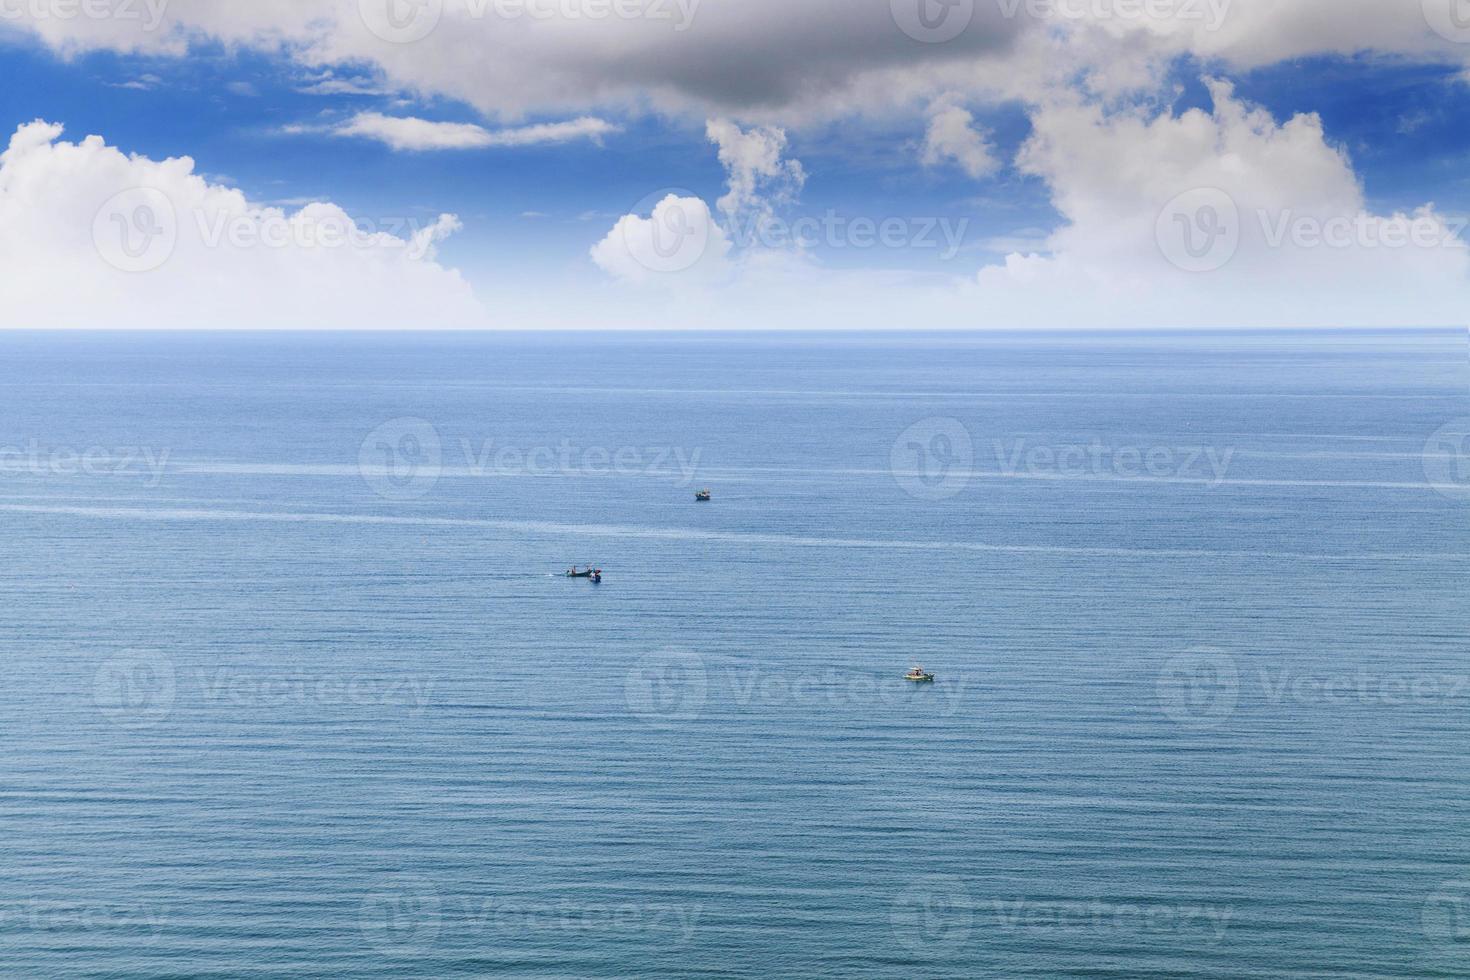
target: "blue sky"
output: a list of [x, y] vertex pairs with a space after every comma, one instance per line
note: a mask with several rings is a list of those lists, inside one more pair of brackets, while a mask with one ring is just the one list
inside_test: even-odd
[[[638, 35], [625, 25], [562, 25], [567, 36], [505, 68], [504, 24], [487, 28], [478, 60], [473, 33], [443, 53], [428, 49], [448, 32], [411, 44], [381, 44], [339, 9], [358, 0], [315, 0], [344, 19], [334, 29], [262, 6], [243, 23], [219, 24], [178, 0], [164, 29], [148, 35], [88, 34], [54, 19], [0, 27], [0, 124], [8, 134], [37, 119], [65, 126], [50, 146], [99, 134], [110, 148], [154, 162], [188, 156], [205, 180], [290, 214], [313, 202], [330, 202], [358, 222], [404, 237], [448, 214], [458, 219], [425, 259], [469, 288], [487, 326], [571, 326], [606, 308], [611, 325], [846, 327], [911, 309], [926, 327], [1131, 326], [1113, 306], [1153, 305], [1136, 325], [1236, 324], [1225, 311], [1197, 317], [1191, 297], [1281, 296], [1320, 289], [1319, 302], [1255, 308], [1235, 298], [1239, 325], [1342, 325], [1365, 306], [1340, 293], [1344, 281], [1380, 292], [1422, 288], [1426, 276], [1443, 290], [1402, 308], [1403, 326], [1453, 321], [1467, 270], [1437, 251], [1422, 264], [1353, 247], [1296, 254], [1278, 242], [1251, 260], [1252, 210], [1266, 229], [1278, 216], [1390, 221], [1430, 205], [1449, 233], [1470, 209], [1469, 44], [1444, 45], [1413, 1], [1382, 30], [1380, 3], [1355, 42], [1338, 19], [1275, 32], [1267, 5], [1235, 0], [1235, 29], [1179, 37], [1150, 24], [1144, 42], [1069, 22], [1030, 34], [1007, 23], [1004, 51], [989, 37], [959, 50], [914, 43], [892, 27], [903, 0], [886, 0], [888, 37], [857, 12], [868, 0], [830, 9], [857, 26], [784, 24], [791, 37], [772, 36], [770, 58], [802, 59], [792, 78], [755, 86], [717, 62], [749, 45], [752, 75], [768, 53], [747, 35], [780, 8], [709, 0], [687, 34]], [[1244, 254], [1208, 282], [1108, 261], [1135, 248], [1156, 263], [1155, 219], [1183, 191], [1236, 180], [1226, 189], [1244, 228]], [[693, 276], [649, 276], [593, 250], [687, 213], [721, 226]], [[367, 115], [385, 126], [458, 124], [470, 144], [428, 149], [339, 131]], [[912, 240], [937, 221], [949, 237], [870, 248], [850, 222], [903, 219]], [[804, 219], [838, 224], [803, 244], [742, 241], [734, 229], [798, 224]], [[597, 137], [542, 138], [526, 127], [583, 125], [589, 120], [608, 131]], [[594, 30], [628, 51], [620, 58], [580, 53]], [[8, 317], [23, 326], [46, 324], [44, 299]], [[168, 267], [147, 281], [150, 296], [171, 298]], [[1206, 160], [1162, 159], [1152, 181], [1149, 152], [1210, 155]], [[1393, 308], [1378, 304], [1363, 325], [1392, 325]], [[1284, 259], [1300, 264], [1297, 286], [1272, 272]], [[216, 248], [201, 265], [227, 274], [230, 258]], [[1072, 288], [1093, 294], [1033, 315]], [[1218, 128], [1214, 147], [1196, 138], [1200, 119]], [[1231, 135], [1232, 113], [1265, 113]], [[446, 75], [438, 62], [449, 57], [471, 67]], [[1310, 322], [1325, 298], [1335, 322]], [[738, 302], [760, 312], [750, 323], [732, 309]], [[678, 208], [655, 212], [667, 196]]]

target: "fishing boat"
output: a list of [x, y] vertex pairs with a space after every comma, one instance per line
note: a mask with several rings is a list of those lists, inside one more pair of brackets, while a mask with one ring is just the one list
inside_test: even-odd
[[904, 680], [915, 683], [935, 683], [935, 674], [926, 672], [922, 666], [916, 666], [905, 676]]
[[712, 502], [712, 491], [707, 489], [696, 493], [696, 500], [699, 502]]
[[600, 583], [602, 579], [602, 573], [600, 569], [594, 569], [590, 568], [586, 571], [580, 571], [575, 567], [566, 573], [566, 577], [573, 579], [585, 579], [590, 580], [595, 583]]

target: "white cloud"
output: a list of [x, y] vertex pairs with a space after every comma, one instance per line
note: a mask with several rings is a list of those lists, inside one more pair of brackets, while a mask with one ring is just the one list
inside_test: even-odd
[[445, 215], [425, 225], [387, 220], [366, 231], [337, 205], [315, 202], [293, 213], [252, 203], [239, 191], [205, 181], [188, 158], [157, 161], [120, 152], [95, 135], [76, 143], [61, 141], [62, 126], [39, 121], [18, 128], [0, 162], [0, 268], [6, 269], [6, 288], [0, 292], [0, 327], [261, 328], [421, 328], [484, 325], [488, 319], [460, 274], [437, 263], [434, 248], [460, 225], [453, 216]]
[[[655, 204], [647, 219], [638, 212], [621, 217], [607, 236], [591, 250], [593, 261], [606, 272], [625, 282], [658, 284], [682, 290], [692, 282], [705, 284], [737, 274], [737, 267], [762, 261], [761, 234], [780, 209], [796, 203], [807, 177], [800, 161], [784, 158], [787, 142], [785, 131], [765, 126], [744, 130], [728, 120], [709, 120], [706, 132], [727, 175], [726, 194], [717, 201], [718, 217], [702, 199], [670, 192]], [[744, 251], [727, 262], [738, 240]]]
[[[440, 122], [411, 117], [391, 117], [375, 112], [364, 112], [328, 130], [333, 135], [374, 139], [400, 151], [445, 150], [527, 146], [586, 139], [598, 142], [607, 135], [619, 131], [619, 127], [604, 120], [588, 117], [568, 121], [492, 131], [475, 124]], [[310, 132], [309, 128], [288, 128], [287, 132]]]
[[727, 193], [716, 203], [719, 209], [731, 222], [749, 222], [770, 217], [777, 207], [791, 203], [797, 198], [805, 185], [806, 175], [800, 160], [782, 160], [788, 143], [785, 131], [777, 128], [759, 127], [744, 130], [728, 120], [718, 119], [707, 122], [707, 138], [718, 147], [718, 157], [727, 174]]
[[1448, 219], [1427, 205], [1412, 214], [1374, 214], [1369, 210], [1347, 154], [1329, 142], [1316, 115], [1299, 115], [1279, 125], [1266, 111], [1238, 100], [1228, 83], [1211, 82], [1215, 110], [1155, 115], [1133, 110], [1113, 114], [1075, 100], [1042, 107], [1034, 116], [1035, 133], [1019, 157], [1022, 169], [1046, 180], [1067, 224], [1049, 237], [1046, 254], [1011, 254], [1003, 265], [982, 270], [972, 297], [990, 321], [1005, 326], [1352, 326], [1459, 323], [1470, 300], [1470, 253], [1460, 244]]
[[940, 103], [931, 111], [922, 160], [926, 166], [935, 167], [947, 162], [953, 162], [970, 177], [977, 180], [994, 174], [1001, 165], [994, 152], [987, 133], [976, 127], [973, 114], [959, 106]]
[[633, 213], [622, 217], [603, 240], [592, 248], [591, 257], [600, 268], [620, 280], [633, 283], [659, 282], [663, 284], [684, 286], [696, 282], [709, 282], [727, 273], [726, 259], [731, 249], [731, 242], [702, 199], [669, 194], [655, 204], [648, 218]]
[[494, 118], [650, 105], [694, 113], [794, 121], [925, 103], [950, 89], [971, 96], [1034, 97], [1037, 86], [1084, 76], [1103, 88], [1149, 83], [1164, 60], [1184, 52], [1246, 68], [1312, 54], [1373, 52], [1458, 65], [1470, 64], [1470, 34], [1450, 16], [1461, 0], [1094, 0], [1086, 2], [983, 1], [946, 8], [960, 33], [940, 44], [914, 39], [919, 0], [638, 0], [616, 4], [434, 0], [407, 8], [414, 16], [400, 30], [384, 15], [390, 0], [253, 0], [249, 3], [190, 0], [99, 0], [113, 15], [58, 18], [43, 4], [16, 4], [5, 25], [32, 32], [63, 53], [98, 48], [177, 55], [202, 41], [284, 51], [308, 67], [373, 65], [391, 87], [463, 99]]

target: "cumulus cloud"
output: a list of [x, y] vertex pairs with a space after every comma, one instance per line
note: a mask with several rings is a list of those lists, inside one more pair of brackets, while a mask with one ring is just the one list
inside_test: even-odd
[[[1004, 51], [1025, 28], [1025, 18], [1006, 17], [996, 4], [982, 3], [964, 17], [964, 31], [938, 45], [913, 36], [903, 5], [921, 0], [898, 0], [899, 14], [886, 0], [633, 0], [616, 4], [479, 0], [436, 0], [410, 7], [408, 20], [388, 17], [389, 0], [260, 0], [232, 5], [212, 0], [148, 0], [98, 0], [118, 7], [118, 17], [61, 19], [21, 4], [10, 26], [33, 32], [54, 48], [69, 53], [96, 48], [177, 55], [200, 43], [217, 42], [283, 51], [310, 68], [372, 64], [391, 87], [461, 99], [495, 118], [647, 105], [704, 115], [848, 111], [871, 99], [907, 99], [908, 73]], [[125, 8], [137, 8], [136, 16], [120, 16]]]
[[[584, 139], [600, 142], [603, 137], [619, 131], [620, 127], [604, 120], [588, 117], [562, 122], [503, 129], [495, 131], [473, 124], [432, 121], [414, 117], [392, 117], [376, 112], [364, 112], [326, 131], [338, 136], [374, 139], [398, 151], [419, 151], [511, 147], [561, 143]], [[292, 132], [310, 132], [308, 127], [296, 127]]]
[[618, 279], [633, 283], [661, 282], [668, 285], [715, 281], [727, 272], [726, 260], [732, 246], [728, 235], [715, 219], [705, 201], [695, 197], [684, 197], [671, 193], [656, 203], [648, 218], [636, 213], [623, 216], [603, 240], [592, 248], [591, 257], [598, 267]]
[[924, 146], [923, 161], [926, 166], [934, 167], [951, 161], [970, 177], [977, 180], [992, 175], [1001, 167], [991, 145], [988, 134], [976, 126], [973, 114], [962, 107], [940, 103], [931, 112]]
[[6, 288], [0, 292], [0, 325], [35, 327], [237, 328], [282, 327], [457, 327], [486, 324], [486, 315], [460, 274], [436, 261], [436, 246], [460, 227], [457, 219], [447, 214], [427, 223], [389, 219], [367, 226], [331, 203], [313, 203], [293, 212], [257, 205], [236, 190], [206, 181], [187, 157], [158, 161], [124, 153], [92, 135], [77, 143], [62, 141], [62, 126], [39, 121], [19, 127], [0, 159], [0, 268], [5, 268]]
[[720, 119], [707, 122], [707, 137], [718, 149], [718, 157], [727, 174], [727, 192], [717, 203], [719, 210], [733, 222], [768, 219], [778, 207], [792, 203], [799, 195], [805, 184], [806, 175], [800, 160], [782, 159], [788, 143], [785, 130], [769, 127], [756, 127], [745, 131], [729, 120]]
[[626, 282], [643, 283], [653, 281], [683, 289], [689, 282], [709, 283], [737, 272], [727, 260], [738, 242], [744, 252], [734, 257], [742, 264], [771, 260], [757, 256], [777, 211], [796, 203], [807, 177], [799, 160], [784, 158], [788, 140], [783, 130], [767, 127], [744, 129], [726, 119], [707, 122], [707, 134], [727, 175], [726, 192], [717, 202], [718, 216], [703, 199], [671, 192], [658, 201], [647, 219], [637, 212], [621, 217], [608, 235], [591, 250], [593, 261], [606, 272]]
[[1020, 154], [1019, 166], [1049, 183], [1054, 205], [1068, 223], [1049, 237], [1046, 253], [1016, 254], [980, 273], [973, 297], [989, 318], [1005, 325], [1228, 326], [1308, 326], [1448, 324], [1462, 321], [1470, 292], [1470, 256], [1451, 221], [1427, 204], [1413, 213], [1375, 214], [1369, 210], [1348, 156], [1328, 140], [1318, 116], [1302, 114], [1279, 124], [1268, 112], [1237, 99], [1229, 83], [1212, 80], [1213, 111], [1192, 110], [1179, 115], [1133, 110], [1112, 113], [1077, 100], [1042, 107], [1034, 116], [1035, 133]]
[[1026, 98], [1039, 84], [1084, 74], [1103, 87], [1144, 83], [1154, 77], [1159, 63], [1184, 52], [1247, 68], [1306, 55], [1372, 52], [1457, 65], [1470, 65], [1470, 31], [1453, 16], [1461, 0], [1080, 0], [1007, 0], [950, 5], [938, 29], [918, 15], [925, 0], [642, 0], [610, 5], [524, 0], [437, 0], [412, 6], [408, 20], [388, 18], [389, 0], [255, 0], [243, 4], [204, 0], [98, 0], [112, 16], [56, 17], [48, 5], [18, 4], [0, 27], [27, 30], [64, 53], [100, 48], [176, 55], [207, 41], [285, 51], [306, 66], [373, 65], [392, 87], [459, 98], [495, 118], [647, 105], [711, 115], [798, 120], [926, 102], [945, 90]]

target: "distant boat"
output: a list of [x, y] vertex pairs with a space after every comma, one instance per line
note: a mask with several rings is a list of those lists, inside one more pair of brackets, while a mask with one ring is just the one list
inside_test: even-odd
[[566, 573], [566, 577], [573, 579], [587, 579], [599, 584], [602, 580], [602, 573], [600, 569], [590, 569], [584, 572], [574, 568]]
[[903, 678], [907, 681], [917, 683], [935, 683], [935, 675], [926, 671], [920, 666], [916, 666]]
[[712, 491], [707, 489], [696, 493], [696, 500], [699, 502], [712, 502]]

